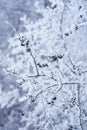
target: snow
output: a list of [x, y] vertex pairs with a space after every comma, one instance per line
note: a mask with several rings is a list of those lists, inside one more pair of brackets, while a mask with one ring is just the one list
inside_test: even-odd
[[[87, 80], [86, 82], [87, 76], [87, 43], [86, 45], [87, 40], [86, 36], [87, 30], [87, 17], [86, 15], [87, 11], [86, 6], [83, 0], [78, 1], [72, 0], [73, 1], [68, 0], [64, 1], [58, 0], [50, 0], [51, 5], [45, 8], [42, 4], [36, 3], [36, 11], [41, 11], [43, 18], [33, 22], [26, 18], [26, 16], [20, 19], [24, 22], [24, 24], [26, 31], [20, 34], [16, 33], [14, 37], [8, 39], [9, 45], [9, 49], [8, 53], [4, 56], [2, 56], [5, 61], [3, 61], [3, 67], [6, 73], [13, 75], [17, 84], [19, 84], [18, 88], [15, 88], [7, 93], [2, 94], [2, 90], [0, 87], [0, 101], [1, 109], [5, 107], [10, 108], [16, 104], [21, 112], [17, 113], [19, 120], [20, 124], [26, 123], [22, 126], [21, 124], [16, 128], [19, 130], [62, 130], [86, 130], [86, 125], [87, 117], [86, 110], [87, 100], [86, 102], [87, 96], [86, 92], [87, 90]], [[16, 119], [12, 117], [16, 111], [14, 113], [14, 107], [7, 123], [8, 125], [12, 118], [12, 122], [15, 122]], [[82, 14], [84, 17], [81, 19], [79, 16]], [[83, 7], [79, 10], [80, 5]]]

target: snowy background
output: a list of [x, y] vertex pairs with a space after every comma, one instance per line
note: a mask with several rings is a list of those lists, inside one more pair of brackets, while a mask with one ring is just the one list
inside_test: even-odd
[[[12, 36], [10, 35], [14, 35], [14, 33], [12, 29], [8, 26], [6, 24], [4, 21], [7, 20], [12, 24], [14, 25], [17, 30], [24, 31], [23, 25], [21, 21], [20, 22], [20, 17], [24, 17], [22, 16], [27, 15], [27, 17], [31, 18], [30, 19], [35, 21], [36, 20], [39, 18], [41, 18], [41, 14], [39, 14], [35, 12], [35, 8], [34, 6], [35, 0], [7, 0], [9, 1], [5, 0], [0, 0], [0, 13], [1, 11], [0, 16], [0, 42], [1, 40], [0, 44], [0, 48], [2, 48], [6, 47], [6, 41], [7, 37]], [[42, 0], [41, 3], [44, 4], [44, 1]]]
[[87, 130], [87, 35], [87, 0], [23, 0], [0, 0], [0, 64], [0, 130]]

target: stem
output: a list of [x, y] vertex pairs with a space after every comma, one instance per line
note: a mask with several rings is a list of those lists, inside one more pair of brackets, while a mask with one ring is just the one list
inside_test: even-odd
[[39, 75], [39, 73], [37, 65], [35, 58], [32, 53], [32, 51], [30, 51], [30, 53], [33, 59], [36, 70], [37, 74], [38, 77]]
[[79, 119], [81, 130], [85, 130], [83, 129], [82, 116], [82, 111], [80, 97], [81, 99], [80, 94], [80, 85], [78, 83], [78, 89], [77, 87], [78, 95], [78, 105], [80, 113], [79, 115]]
[[13, 30], [13, 31], [19, 35], [20, 38], [20, 35], [12, 24], [6, 20], [5, 19], [5, 23], [9, 25]]
[[44, 115], [46, 119], [49, 123], [50, 125], [53, 129], [53, 130], [57, 130], [53, 123], [47, 115], [45, 108], [43, 97], [42, 93], [41, 95], [43, 108], [44, 114]]

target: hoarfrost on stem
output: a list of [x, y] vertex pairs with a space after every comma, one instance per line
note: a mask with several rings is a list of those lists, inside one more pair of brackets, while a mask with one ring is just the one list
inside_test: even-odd
[[[15, 76], [20, 87], [24, 93], [22, 95], [18, 95], [17, 101], [20, 103], [24, 103], [23, 110], [25, 114], [23, 116], [21, 121], [26, 121], [26, 124], [24, 128], [20, 128], [19, 130], [25, 129], [26, 130], [36, 129], [43, 130], [41, 129], [48, 130], [71, 130], [78, 129], [85, 130], [86, 126], [87, 117], [86, 110], [87, 100], [86, 102], [87, 96], [87, 64], [87, 52], [86, 50], [87, 46], [86, 42], [87, 42], [86, 34], [87, 30], [87, 23], [86, 25], [87, 20], [85, 2], [72, 0], [73, 1], [50, 0], [50, 5], [45, 8], [36, 3], [36, 11], [42, 11], [43, 18], [35, 22], [30, 21], [24, 17], [23, 20], [26, 31], [20, 35], [16, 34], [14, 38], [9, 38], [9, 53], [5, 57], [4, 70], [8, 73]], [[1, 102], [1, 107], [8, 104], [10, 96], [7, 100], [7, 104], [2, 104]], [[11, 94], [15, 96], [15, 92]]]

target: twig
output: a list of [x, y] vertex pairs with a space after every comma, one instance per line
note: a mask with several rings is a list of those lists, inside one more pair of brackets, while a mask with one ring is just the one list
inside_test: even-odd
[[33, 59], [35, 66], [38, 77], [39, 76], [39, 72], [36, 61], [34, 56], [33, 55], [32, 51], [30, 49], [30, 53]]
[[10, 74], [16, 75], [16, 77], [23, 80], [24, 82], [25, 80], [26, 79], [22, 79], [24, 78], [19, 76], [21, 75], [15, 72], [16, 71], [13, 72], [9, 70], [8, 71], [5, 67], [4, 70]]
[[20, 35], [12, 24], [6, 20], [5, 19], [5, 23], [9, 25], [13, 30], [13, 31], [19, 35], [20, 38]]
[[68, 68], [69, 68], [72, 73], [76, 75], [78, 74], [73, 70], [72, 71], [72, 67], [71, 69], [68, 64], [64, 62], [64, 63], [67, 67]]
[[78, 102], [79, 112], [80, 110], [79, 118], [81, 130], [85, 130], [83, 129], [82, 116], [82, 111], [80, 99], [80, 85], [78, 83], [78, 89], [77, 87], [78, 95]]
[[48, 90], [48, 89], [58, 85], [59, 84], [53, 84], [55, 85], [48, 86], [45, 90], [41, 90], [36, 94], [35, 99], [42, 93]]
[[87, 21], [83, 22], [77, 25], [78, 27], [87, 26]]
[[87, 73], [87, 70], [83, 71], [78, 74], [81, 75]]
[[53, 130], [57, 130], [53, 123], [47, 115], [44, 104], [43, 95], [41, 94], [42, 103], [43, 107], [43, 111], [46, 119], [49, 123], [50, 125], [53, 129]]

